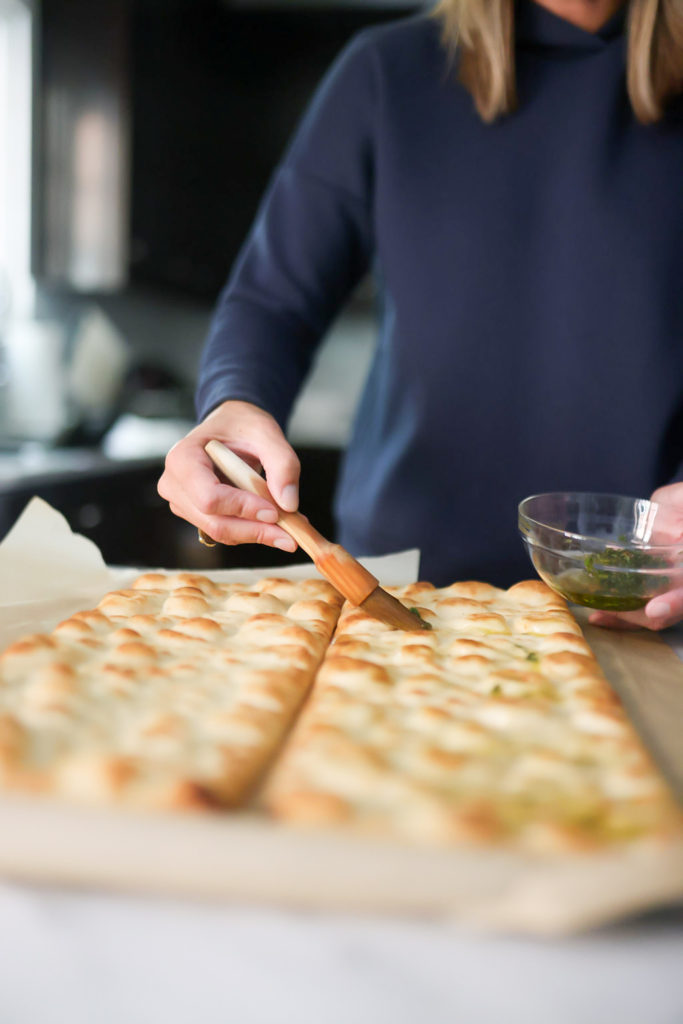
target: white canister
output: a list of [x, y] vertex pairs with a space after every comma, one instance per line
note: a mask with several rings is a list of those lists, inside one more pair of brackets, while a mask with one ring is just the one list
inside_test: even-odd
[[50, 441], [56, 438], [66, 425], [68, 414], [65, 387], [65, 330], [58, 322], [27, 319], [10, 321], [5, 341], [6, 400], [7, 404], [5, 427], [7, 433], [14, 437]]

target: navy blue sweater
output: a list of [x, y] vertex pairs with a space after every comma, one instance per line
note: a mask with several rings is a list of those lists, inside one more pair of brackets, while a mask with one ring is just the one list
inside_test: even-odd
[[382, 294], [378, 343], [343, 467], [336, 503], [340, 541], [356, 554], [379, 554], [418, 545], [422, 551], [421, 577], [438, 584], [468, 576], [506, 585], [531, 573], [516, 527], [516, 503], [530, 493], [561, 489], [607, 491], [647, 497], [655, 486], [683, 476], [683, 105], [676, 101], [663, 122], [649, 127], [636, 123], [626, 96], [624, 18], [616, 16], [595, 36], [565, 22], [529, 0], [521, 0], [517, 28], [518, 111], [492, 125], [483, 124], [447, 62], [435, 21], [423, 15], [364, 31], [347, 47], [324, 80], [270, 186], [255, 224], [219, 302], [202, 360], [198, 399], [200, 418], [228, 397], [250, 401], [270, 411], [284, 425], [323, 331], [366, 270], [374, 267]]

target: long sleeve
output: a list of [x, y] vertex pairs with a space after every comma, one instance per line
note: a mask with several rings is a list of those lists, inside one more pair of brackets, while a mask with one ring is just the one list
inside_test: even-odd
[[216, 308], [201, 361], [196, 407], [200, 419], [221, 402], [231, 398], [249, 401], [269, 411], [284, 426], [318, 344], [327, 327], [370, 264], [373, 249], [372, 210], [374, 152], [373, 133], [376, 88], [372, 50], [362, 33], [343, 51], [320, 86], [284, 158], [274, 174], [254, 224]]

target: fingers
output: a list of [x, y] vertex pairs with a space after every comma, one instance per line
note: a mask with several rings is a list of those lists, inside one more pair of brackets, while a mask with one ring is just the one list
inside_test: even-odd
[[589, 616], [589, 620], [590, 624], [621, 631], [629, 631], [638, 630], [644, 627], [644, 623], [639, 623], [626, 619], [625, 615], [633, 613], [615, 613], [598, 611], [593, 613]]
[[[233, 516], [273, 523], [277, 521], [278, 513], [272, 504], [258, 496], [222, 483], [217, 476], [201, 442], [181, 442], [167, 456], [166, 469], [159, 482], [158, 489], [161, 496], [185, 507], [190, 503], [201, 516]], [[182, 500], [181, 490], [188, 500]]]
[[300, 463], [295, 453], [279, 432], [264, 438], [259, 447], [258, 453], [265, 472], [267, 484], [273, 497], [280, 507], [286, 511], [293, 512], [298, 509], [299, 491]]
[[679, 504], [668, 504], [660, 503], [654, 522], [654, 527], [649, 540], [649, 544], [662, 545], [675, 544], [683, 538], [683, 506]]
[[644, 610], [649, 620], [658, 624], [649, 628], [661, 629], [674, 625], [683, 619], [683, 588], [679, 588], [657, 596], [650, 601]]
[[652, 494], [650, 500], [659, 503], [676, 506], [683, 509], [683, 482], [676, 482], [676, 483], [665, 485], [655, 490]]
[[284, 530], [274, 525], [261, 524], [256, 521], [230, 516], [221, 516], [202, 515], [193, 507], [183, 503], [171, 502], [170, 507], [173, 514], [194, 524], [214, 540], [222, 544], [233, 545], [244, 543], [256, 543], [274, 547], [287, 552], [294, 552], [297, 547], [296, 543]]
[[655, 518], [654, 527], [650, 543], [659, 544], [670, 544], [675, 543], [683, 538], [683, 483], [676, 483], [661, 487], [652, 494], [650, 500], [658, 503], [659, 507]]
[[253, 467], [262, 466], [265, 472], [266, 482], [275, 502], [284, 510], [292, 512], [298, 509], [300, 465], [299, 461], [274, 418], [260, 409], [247, 403], [234, 401], [225, 403], [212, 412], [198, 429], [203, 433], [203, 445], [212, 438], [222, 441]]
[[672, 626], [683, 620], [683, 589], [678, 589], [656, 596], [642, 609], [633, 612], [617, 613], [598, 611], [592, 613], [588, 618], [591, 624], [613, 629], [630, 630], [644, 628], [655, 631], [659, 631]]
[[[597, 611], [590, 614], [589, 623], [603, 627], [622, 630], [643, 628], [655, 631], [659, 631], [675, 625], [683, 620], [683, 588], [678, 588], [653, 598], [644, 608], [637, 611], [620, 613]], [[683, 538], [683, 483], [675, 483], [660, 488], [651, 495], [651, 500], [659, 504], [653, 532], [650, 541], [656, 544], [668, 544], [677, 542]]]
[[220, 477], [203, 447], [214, 437], [234, 450], [255, 468], [265, 467], [269, 487], [274, 501], [287, 510], [297, 510], [300, 463], [273, 417], [249, 403], [227, 402], [212, 412], [207, 419], [171, 449], [167, 457], [164, 471], [158, 483], [158, 491], [168, 502], [174, 514], [189, 521], [215, 540], [224, 544], [260, 543], [292, 552], [297, 548], [296, 542], [277, 525], [280, 510], [267, 499], [232, 486]]

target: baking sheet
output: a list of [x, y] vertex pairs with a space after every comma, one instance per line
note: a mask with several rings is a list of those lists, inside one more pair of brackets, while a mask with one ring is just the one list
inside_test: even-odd
[[145, 815], [64, 805], [52, 801], [10, 797], [0, 800], [0, 873], [8, 878], [88, 888], [99, 886], [109, 889], [300, 908], [452, 917], [483, 929], [547, 935], [567, 934], [611, 922], [627, 915], [683, 899], [683, 848], [643, 845], [623, 853], [615, 852], [589, 857], [559, 857], [551, 861], [498, 850], [440, 849], [371, 840], [330, 830], [315, 831], [274, 824], [249, 812], [220, 816]]
[[[50, 883], [111, 888], [316, 908], [451, 914], [481, 927], [550, 934], [566, 933], [602, 924], [638, 911], [683, 900], [683, 843], [663, 847], [654, 843], [588, 856], [541, 858], [498, 850], [438, 849], [371, 840], [333, 831], [312, 831], [274, 823], [251, 811], [219, 815], [140, 814], [114, 809], [92, 809], [43, 799], [6, 795], [0, 799], [0, 873], [7, 877]], [[96, 603], [106, 591], [127, 585], [140, 570], [107, 568], [94, 544], [72, 533], [64, 519], [44, 502], [35, 498], [0, 548], [0, 648], [26, 632], [50, 629], [65, 616]], [[616, 634], [586, 626], [586, 635], [663, 771], [676, 787], [683, 778], [683, 750], [677, 736], [683, 717], [683, 665], [659, 637], [632, 633]], [[363, 561], [385, 584], [407, 582], [417, 578], [418, 551]], [[311, 564], [290, 569], [208, 572], [212, 578], [250, 580], [268, 574], [305, 577], [316, 572]]]

